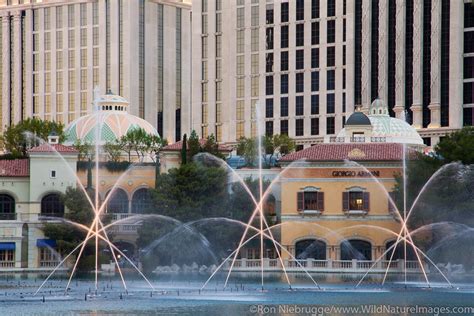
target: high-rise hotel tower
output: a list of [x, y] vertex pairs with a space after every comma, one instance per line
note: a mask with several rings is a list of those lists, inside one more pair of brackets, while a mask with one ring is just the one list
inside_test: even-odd
[[67, 123], [91, 111], [94, 87], [98, 86], [102, 94], [110, 91], [126, 98], [130, 103], [130, 112], [145, 119], [154, 125], [162, 136], [172, 142], [180, 138], [183, 130], [189, 130], [190, 114], [190, 51], [191, 47], [190, 26], [191, 4], [180, 0], [0, 0], [0, 81], [1, 129], [26, 117], [35, 117]]
[[435, 144], [445, 133], [473, 124], [474, 98], [474, 8], [470, 1], [456, 0], [193, 0], [192, 41], [193, 48], [192, 65], [192, 127], [205, 136], [213, 132], [219, 141], [234, 142], [243, 136], [251, 136], [256, 134], [256, 119], [254, 107], [258, 104], [265, 118], [265, 133], [287, 133], [301, 145], [308, 146], [322, 140], [327, 135], [337, 135], [344, 125], [345, 119], [359, 105], [364, 112], [375, 98], [380, 98], [388, 105], [392, 116], [405, 117], [421, 134], [426, 144]]

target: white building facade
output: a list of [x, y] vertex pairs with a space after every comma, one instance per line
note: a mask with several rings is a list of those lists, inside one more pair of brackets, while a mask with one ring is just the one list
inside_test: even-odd
[[0, 5], [0, 52], [2, 63], [0, 70], [1, 129], [28, 117], [38, 117], [43, 119], [60, 121], [67, 124], [91, 111], [94, 87], [98, 86], [102, 95], [109, 91], [123, 96], [130, 101], [130, 112], [150, 122], [162, 136], [170, 141], [179, 140], [183, 130], [189, 129], [190, 79], [190, 52], [191, 46], [190, 29], [191, 5], [181, 0], [42, 0], [1, 0]]
[[193, 5], [192, 36], [192, 127], [204, 137], [212, 133], [222, 142], [235, 142], [242, 136], [250, 137], [256, 135], [256, 103], [264, 114], [266, 134], [287, 134], [296, 140], [300, 147], [323, 141], [325, 135], [336, 135], [343, 127], [346, 119], [359, 104], [365, 112], [373, 100], [380, 98], [388, 105], [391, 116], [404, 118], [417, 129], [427, 145], [434, 144], [447, 133], [473, 124], [474, 84], [474, 10], [470, 1], [428, 0], [292, 0], [234, 0], [194, 0]]

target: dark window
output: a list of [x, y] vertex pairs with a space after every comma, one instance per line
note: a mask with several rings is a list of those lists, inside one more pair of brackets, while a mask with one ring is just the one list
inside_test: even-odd
[[370, 243], [366, 241], [360, 240], [350, 240], [348, 241], [343, 241], [341, 244], [341, 260], [354, 260], [352, 259], [361, 260], [372, 260], [372, 248]]
[[319, 66], [319, 48], [312, 48], [311, 51], [311, 68], [318, 68]]
[[319, 95], [311, 95], [311, 114], [314, 115], [319, 114]]
[[300, 144], [295, 146], [295, 150], [296, 152], [304, 149], [304, 146]]
[[312, 45], [316, 45], [319, 44], [320, 33], [319, 32], [319, 22], [312, 22], [311, 25], [311, 43]]
[[463, 88], [463, 103], [466, 104], [474, 104], [474, 82], [465, 82]]
[[343, 0], [343, 15], [346, 15], [347, 3], [347, 1], [345, 0]]
[[335, 20], [329, 20], [327, 23], [327, 43], [334, 43], [335, 41]]
[[346, 31], [347, 33], [346, 28], [346, 19], [343, 19], [343, 42], [347, 41], [346, 40]]
[[389, 111], [390, 116], [394, 116], [393, 108], [395, 105], [395, 68], [396, 46], [396, 0], [389, 0], [388, 15], [388, 65], [387, 88], [388, 88], [387, 103]]
[[367, 192], [352, 191], [348, 192], [343, 192], [343, 211], [346, 212], [352, 210], [356, 210], [361, 211], [363, 210], [368, 212], [370, 207], [369, 202], [370, 202], [369, 193]]
[[303, 136], [304, 134], [304, 120], [302, 119], [296, 119], [295, 122], [295, 136]]
[[355, 44], [354, 45], [354, 105], [361, 105], [361, 80], [362, 50], [362, 0], [355, 0], [355, 10], [354, 40]]
[[333, 46], [329, 47], [327, 47], [327, 66], [330, 67], [335, 66], [335, 47]]
[[287, 94], [288, 92], [288, 74], [283, 74], [281, 75], [280, 88], [280, 93], [283, 94]]
[[346, 111], [346, 93], [344, 93], [346, 92], [342, 93], [342, 112], [345, 113]]
[[335, 118], [333, 117], [327, 117], [326, 120], [326, 134], [328, 135], [335, 134]]
[[319, 18], [320, 14], [320, 0], [312, 0], [311, 7], [311, 18], [314, 19]]
[[274, 113], [273, 108], [273, 99], [266, 99], [265, 116], [267, 118], [273, 118]]
[[342, 88], [345, 89], [346, 89], [346, 69], [343, 69], [343, 73]]
[[304, 96], [296, 96], [295, 103], [295, 115], [298, 116], [304, 115]]
[[289, 20], [289, 3], [287, 2], [282, 2], [281, 5], [281, 22], [288, 22]]
[[266, 95], [273, 95], [273, 76], [266, 76]]
[[371, 23], [371, 100], [377, 99], [378, 95], [378, 49], [379, 27], [379, 4], [378, 0], [372, 0]]
[[274, 57], [273, 53], [267, 53], [266, 56], [266, 72], [273, 72], [273, 68], [274, 62], [273, 55]]
[[470, 31], [468, 32], [464, 32], [464, 53], [474, 53], [474, 31]]
[[280, 134], [284, 135], [288, 135], [288, 120], [281, 120], [280, 125]]
[[282, 97], [280, 100], [280, 116], [284, 117], [288, 116], [288, 97]]
[[176, 124], [175, 131], [175, 139], [176, 141], [180, 141], [181, 139], [181, 110], [179, 107], [175, 112], [175, 120]]
[[159, 111], [157, 114], [157, 131], [160, 136], [163, 136], [163, 111]]
[[304, 0], [297, 0], [296, 3], [296, 20], [304, 20]]
[[295, 258], [304, 260], [307, 259], [322, 260], [326, 260], [326, 243], [322, 241], [313, 239], [304, 239], [306, 240], [301, 240], [295, 243]]
[[152, 194], [150, 190], [146, 188], [141, 188], [136, 191], [133, 195], [132, 200], [132, 213], [138, 214], [149, 213], [152, 209], [154, 205], [153, 200]]
[[346, 117], [344, 116], [342, 116], [342, 126], [344, 129], [346, 121]]
[[274, 48], [274, 36], [273, 27], [270, 27], [266, 28], [266, 49], [269, 50], [270, 50]]
[[311, 192], [305, 191], [301, 192], [301, 191], [297, 193], [297, 210], [300, 212], [306, 210], [318, 210], [322, 212], [324, 209], [324, 193], [322, 192]]
[[14, 198], [9, 195], [5, 194], [0, 194], [0, 220], [14, 220], [15, 218], [15, 202]]
[[464, 28], [469, 28], [474, 27], [474, 6], [472, 3], [468, 2], [464, 3]]
[[295, 65], [296, 63], [295, 68], [298, 69], [304, 69], [304, 50], [297, 50], [296, 52]]
[[329, 93], [331, 94], [327, 94], [327, 113], [332, 114], [330, 113], [335, 113], [335, 94], [333, 93]]
[[273, 134], [273, 121], [266, 121], [265, 124], [265, 132], [266, 136], [272, 136]]
[[319, 91], [319, 72], [316, 71], [311, 73], [311, 91]]
[[274, 14], [273, 5], [267, 5], [266, 10], [266, 24], [273, 24], [274, 22]]
[[410, 108], [413, 102], [413, 0], [406, 0], [406, 9], [405, 32], [405, 84], [405, 101], [406, 121], [410, 124], [412, 124], [412, 117]]
[[296, 73], [295, 78], [296, 76], [295, 84], [296, 88], [296, 92], [304, 92], [304, 73]]
[[289, 36], [288, 25], [283, 25], [285, 26], [281, 26], [281, 32], [280, 37], [281, 35], [281, 40], [280, 44], [281, 48], [286, 48], [288, 47], [289, 39], [288, 40]]
[[[449, 126], [449, 64], [450, 38], [450, 0], [442, 0], [442, 8], [441, 13], [442, 17], [441, 28], [441, 101], [441, 106], [440, 110], [441, 114], [441, 126]], [[473, 78], [474, 76], [474, 63], [471, 67], [473, 70]], [[474, 6], [470, 6], [473, 8], [472, 10], [474, 13]], [[473, 24], [474, 22], [474, 15], [473, 17]], [[463, 69], [466, 70], [466, 67]]]
[[296, 27], [296, 46], [304, 46], [304, 24], [297, 24]]
[[474, 108], [464, 108], [463, 111], [463, 126], [474, 126]]
[[319, 135], [319, 118], [311, 118], [311, 135]]
[[330, 17], [335, 16], [336, 14], [336, 7], [335, 0], [327, 0], [327, 16]]
[[427, 127], [430, 122], [430, 111], [428, 107], [430, 103], [431, 97], [431, 0], [424, 0], [423, 9], [423, 63], [422, 67], [423, 71], [423, 79], [422, 77], [423, 85], [422, 91], [423, 99], [423, 110], [422, 114], [423, 120], [423, 127]]
[[474, 57], [464, 57], [464, 79], [469, 79], [474, 78]]
[[60, 217], [64, 216], [64, 211], [65, 209], [63, 201], [60, 195], [58, 194], [49, 194], [42, 198], [41, 203], [41, 214], [47, 216], [56, 216]]
[[346, 65], [346, 47], [347, 46], [343, 45], [343, 65]]
[[335, 70], [328, 70], [327, 73], [327, 90], [334, 90], [335, 88]]
[[424, 137], [422, 138], [424, 145], [429, 146], [431, 146], [431, 138], [429, 137]]
[[287, 71], [288, 69], [288, 51], [283, 51], [282, 53], [281, 51], [280, 60], [281, 58], [280, 63], [281, 63], [280, 65], [281, 71]]
[[108, 194], [112, 194], [112, 195], [109, 199], [107, 204], [107, 208], [106, 212], [109, 213], [128, 213], [129, 207], [129, 202], [128, 197], [125, 191], [121, 189], [115, 189]]

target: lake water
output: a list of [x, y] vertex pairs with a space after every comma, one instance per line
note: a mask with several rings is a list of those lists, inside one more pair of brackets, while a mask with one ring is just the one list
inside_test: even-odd
[[[203, 292], [199, 290], [206, 279], [205, 276], [193, 274], [185, 275], [165, 275], [151, 279], [156, 290], [152, 292], [147, 283], [134, 276], [127, 276], [128, 293], [125, 292], [118, 278], [101, 276], [98, 290], [96, 295], [91, 276], [80, 277], [71, 283], [70, 291], [65, 296], [64, 291], [67, 281], [64, 277], [57, 277], [46, 285], [38, 295], [34, 295], [45, 276], [29, 274], [31, 275], [0, 275], [0, 315], [179, 315], [345, 315], [437, 315], [443, 315], [442, 311], [458, 315], [474, 315], [474, 278], [465, 276], [452, 278], [454, 288], [449, 288], [439, 280], [435, 280], [430, 289], [417, 278], [411, 277], [406, 289], [401, 276], [391, 278], [385, 286], [380, 285], [381, 276], [372, 276], [355, 290], [359, 276], [315, 275], [315, 279], [320, 285], [320, 290], [303, 275], [291, 275], [292, 287], [291, 291], [280, 275], [267, 275], [263, 292], [257, 275], [240, 275], [232, 277], [227, 288], [223, 290], [223, 281], [226, 275], [219, 275], [216, 280], [211, 281]], [[406, 306], [410, 306], [413, 310], [408, 310]]]

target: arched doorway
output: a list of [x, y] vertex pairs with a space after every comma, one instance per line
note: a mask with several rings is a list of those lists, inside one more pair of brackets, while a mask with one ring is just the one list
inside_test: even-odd
[[14, 220], [16, 219], [15, 208], [15, 201], [13, 197], [7, 194], [0, 194], [0, 220]]
[[370, 242], [364, 240], [356, 239], [352, 239], [350, 240], [346, 240], [341, 243], [341, 260], [351, 260], [355, 259], [360, 260], [372, 260], [372, 246]]
[[320, 240], [314, 239], [304, 239], [306, 240], [301, 240], [295, 243], [295, 257], [298, 259], [309, 259], [322, 260], [326, 260], [326, 243]]
[[150, 190], [147, 188], [141, 188], [136, 191], [133, 195], [132, 200], [132, 213], [139, 214], [148, 213], [153, 206], [153, 199]]
[[60, 195], [55, 193], [54, 193], [46, 195], [42, 198], [41, 203], [41, 215], [46, 216], [59, 217], [63, 217], [64, 215], [65, 207]]
[[[402, 241], [401, 240], [395, 248], [389, 249], [397, 242], [394, 240], [386, 242], [386, 246], [385, 250], [391, 249], [385, 254], [386, 261], [391, 259], [394, 260], [403, 259], [404, 257], [405, 251], [404, 242]], [[406, 250], [407, 256], [407, 260], [416, 260], [416, 256], [412, 247], [413, 246], [407, 245]], [[393, 256], [392, 258], [392, 254], [393, 252]]]
[[112, 195], [108, 201], [107, 206], [107, 213], [128, 213], [129, 209], [129, 202], [127, 194], [123, 189], [118, 188], [114, 190], [111, 192]]

